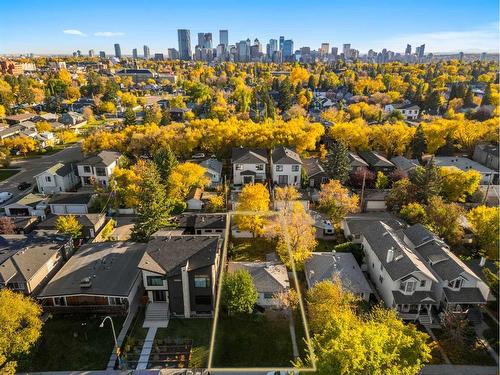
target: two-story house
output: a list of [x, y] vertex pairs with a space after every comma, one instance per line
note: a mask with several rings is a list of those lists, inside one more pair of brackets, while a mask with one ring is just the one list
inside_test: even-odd
[[281, 146], [272, 150], [271, 159], [271, 175], [272, 179], [275, 184], [300, 186], [301, 181], [302, 161], [297, 152], [285, 147]]
[[238, 185], [249, 184], [257, 182], [264, 182], [266, 179], [266, 168], [269, 163], [266, 149], [260, 148], [246, 148], [240, 147], [238, 148], [233, 148], [232, 151], [233, 181], [234, 185]]
[[216, 159], [214, 158], [210, 158], [201, 162], [200, 165], [206, 169], [205, 175], [210, 179], [212, 187], [216, 187], [218, 185], [222, 182], [222, 163]]
[[148, 243], [146, 251], [139, 264], [142, 273], [143, 283], [149, 302], [146, 312], [146, 320], [156, 320], [165, 321], [169, 315], [181, 316], [187, 318], [194, 316], [210, 316], [214, 312], [217, 281], [220, 267], [222, 239], [218, 236], [204, 235], [187, 235], [173, 236], [169, 235], [162, 237], [155, 237]]
[[43, 194], [52, 194], [58, 192], [67, 192], [75, 188], [79, 181], [72, 164], [57, 163], [46, 170], [35, 176], [35, 178], [39, 192]]
[[23, 293], [29, 295], [36, 295], [45, 284], [61, 267], [64, 262], [71, 256], [73, 249], [72, 237], [61, 234], [56, 231], [48, 231], [36, 230], [26, 235], [22, 234], [0, 235], [0, 289], [6, 287]]
[[385, 112], [390, 113], [397, 110], [398, 111], [402, 114], [405, 120], [417, 120], [420, 112], [420, 108], [418, 105], [409, 103], [394, 103], [390, 104], [387, 104], [384, 108]]
[[394, 164], [378, 152], [374, 151], [361, 151], [357, 153], [368, 164], [369, 168], [375, 172], [379, 172], [380, 171], [384, 173], [390, 173], [396, 168]]
[[102, 151], [98, 154], [87, 158], [77, 164], [78, 174], [81, 179], [82, 186], [91, 186], [94, 179], [98, 183], [104, 186], [108, 186], [110, 177], [114, 169], [118, 164], [121, 154], [113, 151]]

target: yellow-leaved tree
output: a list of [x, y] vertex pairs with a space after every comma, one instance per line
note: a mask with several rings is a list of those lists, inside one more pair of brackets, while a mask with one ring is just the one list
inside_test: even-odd
[[262, 214], [269, 211], [270, 196], [267, 187], [262, 184], [258, 183], [256, 184], [249, 184], [244, 186], [240, 194], [236, 208], [236, 212], [242, 212], [247, 214], [237, 214], [235, 219], [239, 229], [243, 231], [250, 231], [254, 237], [262, 235], [265, 222], [265, 218]]
[[471, 229], [474, 234], [475, 242], [479, 248], [483, 255], [487, 256], [489, 259], [496, 260], [499, 258], [498, 254], [500, 233], [499, 232], [499, 207], [488, 207], [483, 205], [474, 208], [469, 211], [466, 216]]
[[357, 194], [350, 194], [349, 190], [343, 186], [338, 180], [330, 180], [325, 184], [321, 185], [321, 190], [319, 196], [319, 210], [326, 214], [329, 219], [335, 225], [339, 223], [348, 214], [357, 212], [359, 209], [359, 200]]
[[198, 164], [189, 162], [185, 162], [177, 165], [172, 170], [168, 179], [169, 197], [175, 199], [184, 200], [187, 196], [192, 188], [203, 187], [210, 185], [210, 180], [206, 175], [206, 169]]

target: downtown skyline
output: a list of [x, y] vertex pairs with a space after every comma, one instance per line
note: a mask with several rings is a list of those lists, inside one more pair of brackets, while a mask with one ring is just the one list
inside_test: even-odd
[[[457, 8], [457, 2], [441, 1], [437, 4], [427, 1], [416, 4], [402, 4], [390, 1], [383, 7], [374, 7], [371, 2], [361, 1], [355, 5], [336, 2], [325, 4], [314, 0], [307, 3], [276, 1], [269, 4], [259, 0], [250, 8], [228, 2], [209, 4], [193, 1], [167, 5], [152, 1], [147, 9], [124, 7], [122, 2], [109, 2], [95, 10], [90, 0], [86, 9], [79, 9], [75, 4], [56, 1], [47, 4], [35, 1], [28, 4], [31, 11], [26, 14], [27, 20], [22, 24], [26, 32], [18, 33], [11, 31], [20, 29], [9, 18], [0, 25], [0, 54], [32, 53], [37, 54], [70, 54], [76, 50], [87, 51], [91, 49], [112, 54], [115, 42], [120, 44], [124, 55], [132, 55], [132, 49], [148, 45], [152, 52], [166, 53], [169, 48], [178, 48], [177, 29], [189, 29], [191, 33], [191, 45], [193, 49], [196, 44], [196, 35], [200, 32], [211, 32], [214, 37], [214, 48], [219, 42], [218, 33], [220, 29], [229, 29], [229, 44], [233, 45], [242, 40], [258, 38], [263, 44], [282, 35], [294, 41], [295, 49], [306, 46], [317, 50], [323, 41], [339, 47], [348, 42], [364, 55], [369, 49], [380, 50], [384, 48], [403, 53], [407, 43], [414, 45], [426, 43], [426, 51], [436, 53], [463, 52], [467, 53], [496, 52], [499, 38], [498, 27], [498, 3], [494, 1], [481, 1], [481, 6], [460, 1], [461, 6]], [[26, 12], [26, 4], [9, 3], [1, 6], [9, 13]], [[476, 15], [480, 8], [480, 17], [471, 16], [473, 8]], [[46, 22], [48, 14], [57, 21]], [[408, 14], [417, 22], [408, 22]]]

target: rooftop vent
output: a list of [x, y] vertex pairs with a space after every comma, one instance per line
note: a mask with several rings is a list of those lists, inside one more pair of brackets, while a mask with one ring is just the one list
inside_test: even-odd
[[90, 277], [84, 277], [80, 282], [80, 288], [90, 288], [92, 286], [92, 282]]

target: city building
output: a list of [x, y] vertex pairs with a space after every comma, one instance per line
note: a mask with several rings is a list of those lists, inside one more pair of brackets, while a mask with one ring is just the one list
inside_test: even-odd
[[99, 56], [101, 59], [105, 59], [106, 57], [106, 55], [105, 51], [100, 51], [99, 54]]
[[114, 44], [115, 53], [115, 57], [117, 58], [121, 58], [122, 54], [121, 56], [121, 49], [120, 44], [116, 43], [118, 44]]
[[138, 57], [138, 53], [137, 48], [134, 48], [132, 51], [132, 53], [133, 59], [137, 59]]
[[294, 52], [294, 45], [293, 40], [289, 39], [291, 40], [285, 40], [283, 43], [282, 53], [282, 58], [286, 61], [291, 61], [293, 60]]
[[219, 44], [225, 45], [224, 46], [224, 47], [227, 51], [228, 45], [229, 47], [228, 40], [228, 30], [220, 30], [219, 33]]
[[150, 48], [146, 45], [143, 46], [144, 59], [146, 60], [150, 59], [151, 54], [150, 53]]
[[344, 59], [347, 60], [351, 59], [351, 44], [345, 44], [344, 43], [343, 48]]
[[93, 49], [90, 49], [88, 53], [89, 57], [94, 57], [95, 54]]
[[191, 41], [190, 34], [190, 30], [184, 29], [179, 29], [178, 32], [178, 40], [179, 54], [179, 58], [182, 60], [191, 60], [192, 58]]

